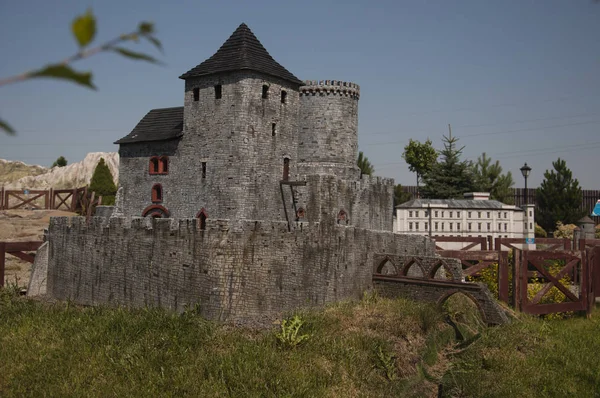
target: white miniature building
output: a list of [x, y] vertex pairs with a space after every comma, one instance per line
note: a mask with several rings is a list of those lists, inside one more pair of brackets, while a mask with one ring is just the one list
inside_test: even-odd
[[[396, 216], [394, 232], [404, 234], [410, 234], [451, 237], [465, 237], [518, 238], [523, 239], [523, 244], [530, 238], [529, 242], [533, 242], [535, 228], [534, 205], [527, 205], [522, 208], [512, 205], [508, 205], [495, 200], [489, 200], [489, 193], [473, 192], [475, 193], [464, 193], [465, 199], [415, 199], [396, 206]], [[446, 242], [438, 244], [448, 250], [460, 249], [468, 243], [455, 243]]]

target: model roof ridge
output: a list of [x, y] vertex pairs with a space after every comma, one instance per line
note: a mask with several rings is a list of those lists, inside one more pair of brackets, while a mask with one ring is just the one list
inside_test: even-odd
[[277, 77], [299, 86], [305, 84], [281, 65], [275, 61], [258, 39], [246, 24], [242, 23], [223, 44], [211, 57], [179, 77], [182, 79], [211, 75], [220, 73], [237, 71], [242, 70], [250, 70]]

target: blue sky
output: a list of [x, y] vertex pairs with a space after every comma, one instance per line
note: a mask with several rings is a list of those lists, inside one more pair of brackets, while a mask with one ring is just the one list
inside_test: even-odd
[[528, 186], [537, 186], [555, 159], [562, 157], [584, 189], [599, 189], [600, 113], [600, 5], [589, 0], [357, 1], [189, 1], [0, 1], [0, 79], [59, 60], [77, 51], [70, 30], [71, 19], [91, 6], [98, 19], [97, 43], [134, 29], [141, 20], [154, 21], [166, 52], [162, 56], [146, 44], [133, 44], [130, 48], [155, 54], [167, 65], [159, 66], [133, 61], [107, 53], [74, 64], [77, 69], [93, 71], [97, 92], [71, 84], [41, 79], [0, 87], [0, 116], [19, 130], [16, 137], [0, 134], [0, 158], [50, 165], [61, 154], [71, 162], [82, 160], [89, 151], [117, 151], [114, 141], [126, 135], [150, 109], [183, 105], [183, 84], [178, 76], [212, 55], [241, 22], [246, 22], [274, 58], [302, 80], [349, 80], [362, 86], [359, 107], [359, 146], [375, 166], [377, 175], [395, 178], [397, 183], [414, 186], [415, 177], [400, 156], [410, 137], [422, 141], [429, 137], [439, 149], [448, 124], [464, 149], [464, 157], [475, 160], [483, 152], [500, 161], [505, 171], [511, 171], [517, 188], [524, 184], [519, 169], [526, 161], [533, 169]]

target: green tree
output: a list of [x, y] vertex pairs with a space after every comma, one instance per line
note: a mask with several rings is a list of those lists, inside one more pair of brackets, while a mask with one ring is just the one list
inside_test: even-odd
[[436, 164], [438, 155], [436, 150], [433, 148], [431, 140], [427, 139], [425, 143], [420, 143], [419, 141], [410, 139], [409, 144], [405, 146], [402, 156], [409, 166], [409, 170], [416, 173], [417, 191], [418, 196], [420, 182], [422, 181], [424, 175], [431, 171], [434, 165]]
[[397, 184], [394, 188], [394, 207], [405, 202], [409, 201], [412, 197], [412, 195], [408, 192], [404, 192], [401, 184]]
[[553, 164], [554, 170], [544, 172], [544, 179], [536, 192], [537, 213], [536, 215], [537, 221], [542, 228], [549, 232], [554, 231], [559, 220], [564, 224], [574, 224], [587, 213], [581, 209], [582, 197], [582, 192], [577, 179], [573, 179], [571, 170], [567, 166], [565, 161], [558, 158]]
[[89, 190], [94, 192], [98, 196], [102, 196], [102, 205], [113, 205], [115, 202], [115, 197], [117, 190], [117, 188], [114, 182], [112, 174], [105, 162], [104, 158], [101, 158], [96, 167], [92, 176], [89, 188]]
[[514, 193], [511, 187], [515, 184], [510, 171], [506, 174], [502, 174], [502, 168], [497, 160], [494, 164], [491, 159], [484, 152], [473, 166], [472, 172], [476, 191], [485, 192], [490, 192], [490, 198], [508, 204], [514, 204]]
[[372, 165], [368, 159], [363, 153], [364, 152], [360, 151], [358, 157], [357, 161], [357, 165], [361, 171], [361, 175], [372, 175], [375, 171], [374, 167]]
[[461, 161], [460, 157], [464, 148], [465, 147], [457, 148], [456, 145], [458, 138], [450, 136], [443, 136], [444, 149], [439, 152], [441, 160], [435, 163], [431, 170], [422, 177], [425, 184], [421, 191], [424, 198], [441, 199], [462, 199], [464, 193], [474, 191], [475, 185], [473, 179], [471, 162], [467, 161]]
[[[95, 86], [92, 82], [92, 73], [74, 70], [70, 65], [76, 61], [84, 59], [101, 52], [113, 52], [125, 57], [136, 60], [140, 60], [155, 63], [160, 63], [153, 57], [144, 53], [134, 52], [120, 45], [130, 41], [139, 42], [141, 37], [147, 40], [162, 51], [162, 46], [160, 42], [154, 35], [155, 31], [153, 22], [141, 22], [135, 31], [126, 34], [122, 34], [115, 38], [93, 48], [88, 48], [96, 35], [96, 19], [90, 8], [85, 14], [76, 17], [71, 24], [71, 31], [79, 47], [78, 51], [73, 55], [61, 61], [49, 64], [44, 67], [0, 80], [0, 86], [35, 78], [49, 78], [66, 80], [96, 90]], [[15, 130], [5, 121], [0, 118], [0, 129], [9, 134], [15, 134]]]
[[67, 165], [67, 160], [64, 156], [60, 156], [52, 165], [51, 167], [63, 167]]

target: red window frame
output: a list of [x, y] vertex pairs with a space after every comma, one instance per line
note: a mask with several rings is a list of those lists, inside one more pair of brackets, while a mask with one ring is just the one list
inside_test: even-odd
[[151, 194], [151, 198], [153, 203], [162, 203], [163, 199], [163, 192], [162, 185], [157, 183], [152, 186]]

